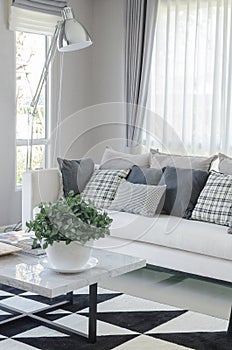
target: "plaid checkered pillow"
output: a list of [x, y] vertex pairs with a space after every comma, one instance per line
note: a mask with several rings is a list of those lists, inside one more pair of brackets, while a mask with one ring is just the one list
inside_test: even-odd
[[220, 173], [212, 172], [209, 177], [207, 181], [205, 186], [200, 194], [196, 205], [192, 213], [192, 219], [215, 223], [221, 225], [230, 226], [232, 222], [232, 175], [227, 175]]
[[117, 190], [122, 180], [126, 178], [130, 170], [125, 170], [101, 169], [94, 172], [89, 182], [85, 188], [81, 195], [84, 201], [90, 201], [94, 203], [96, 207], [103, 208], [108, 208], [113, 200], [115, 196]]

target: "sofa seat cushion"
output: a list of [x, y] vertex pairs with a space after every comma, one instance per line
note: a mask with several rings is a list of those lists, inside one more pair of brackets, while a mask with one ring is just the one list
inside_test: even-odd
[[[111, 235], [115, 237], [144, 242], [187, 251], [225, 259], [232, 260], [232, 235], [227, 234], [227, 227], [205, 222], [187, 220], [182, 218], [165, 215], [160, 215], [152, 218], [123, 212], [110, 211], [109, 213], [113, 220], [111, 227]], [[128, 255], [130, 250], [128, 245]]]

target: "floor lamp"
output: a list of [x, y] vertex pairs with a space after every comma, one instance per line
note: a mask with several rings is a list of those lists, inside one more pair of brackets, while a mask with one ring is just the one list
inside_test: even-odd
[[46, 82], [49, 70], [50, 65], [54, 57], [57, 50], [61, 52], [69, 52], [79, 50], [87, 47], [92, 45], [92, 41], [87, 31], [82, 24], [75, 19], [73, 11], [71, 7], [65, 7], [62, 11], [62, 20], [57, 23], [51, 42], [50, 46], [47, 53], [46, 58], [36, 91], [31, 102], [29, 111], [28, 120], [28, 126], [29, 130], [28, 135], [27, 149], [26, 166], [26, 171], [31, 170], [32, 168], [32, 159], [33, 137], [33, 120], [37, 112], [37, 107], [44, 84]]

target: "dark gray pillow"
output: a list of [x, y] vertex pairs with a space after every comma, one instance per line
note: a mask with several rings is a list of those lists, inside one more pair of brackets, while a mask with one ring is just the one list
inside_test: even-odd
[[209, 175], [208, 171], [193, 169], [184, 169], [172, 167], [166, 167], [163, 174], [159, 184], [166, 184], [166, 189], [165, 200], [163, 208], [164, 213], [189, 219], [196, 204], [201, 191], [205, 185]]
[[135, 184], [154, 185], [158, 185], [163, 173], [162, 172], [160, 169], [139, 167], [140, 166], [134, 165], [127, 179], [127, 181], [132, 183]]
[[69, 191], [73, 190], [75, 194], [80, 194], [84, 189], [86, 185], [90, 179], [94, 171], [94, 164], [93, 160], [89, 158], [85, 158], [77, 160], [72, 160], [57, 158], [58, 163], [62, 174], [63, 184], [64, 196], [66, 197], [68, 195]]

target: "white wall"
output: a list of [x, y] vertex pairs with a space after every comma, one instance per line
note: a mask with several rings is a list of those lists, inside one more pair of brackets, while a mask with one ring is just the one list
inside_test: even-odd
[[15, 132], [16, 128], [15, 115], [15, 60], [14, 37], [14, 33], [9, 31], [7, 28], [8, 10], [8, 1], [4, 0], [0, 0], [0, 39], [1, 43], [0, 58], [0, 79], [0, 126], [1, 124], [0, 133], [0, 196], [1, 200], [0, 219], [0, 225], [15, 223], [20, 220], [21, 208], [21, 192], [17, 192], [15, 189]]
[[95, 140], [95, 147], [89, 150], [89, 154], [99, 162], [103, 151], [106, 145], [122, 150], [124, 150], [125, 144], [125, 136], [124, 89], [124, 61], [125, 13], [124, 9], [125, 5], [125, 0], [95, 0], [94, 5], [93, 22], [94, 26], [93, 35], [94, 42], [93, 59], [93, 105], [96, 105], [95, 125], [99, 119], [101, 126], [97, 128], [91, 139], [93, 145]]
[[[55, 150], [53, 159], [58, 155], [65, 158], [79, 158], [83, 156], [90, 156], [98, 163], [106, 145], [110, 145], [119, 149], [124, 149], [125, 141], [124, 104], [123, 105], [124, 95], [123, 81], [124, 69], [124, 34], [125, 30], [124, 11], [125, 0], [93, 0], [92, 5], [93, 14], [92, 23], [89, 23], [88, 29], [93, 40], [93, 46], [77, 53], [72, 53], [76, 60], [75, 65], [71, 61], [69, 69], [67, 63], [68, 57], [64, 57], [64, 73], [68, 72], [68, 78], [64, 77], [65, 81], [63, 85], [67, 84], [63, 90], [62, 105], [62, 123], [58, 132], [53, 134], [53, 140], [58, 146]], [[66, 91], [70, 91], [67, 87], [75, 76], [77, 80], [78, 91], [71, 90], [72, 96], [67, 96]], [[80, 71], [79, 60], [83, 56], [88, 58], [85, 62], [85, 69], [84, 73]], [[75, 105], [75, 98], [81, 93], [82, 105]], [[87, 51], [91, 53], [91, 64], [90, 61], [90, 55], [86, 55]], [[81, 9], [78, 6], [78, 13], [82, 13]], [[56, 141], [57, 134], [59, 139]]]
[[124, 101], [123, 81], [124, 67], [124, 33], [125, 29], [124, 12], [125, 0], [94, 0], [93, 24], [94, 28], [93, 33], [94, 44], [93, 59], [93, 104], [94, 104]]
[[62, 139], [59, 143], [61, 146], [60, 155], [67, 158], [77, 158], [85, 155], [89, 155], [98, 163], [106, 145], [110, 145], [123, 150], [125, 143], [124, 102], [124, 35], [125, 31], [124, 10], [125, 0], [93, 0], [93, 13], [92, 34], [93, 42], [91, 78], [87, 83], [92, 95], [92, 106], [85, 110], [77, 111], [66, 120], [61, 129]]
[[[124, 0], [70, 0], [69, 4], [73, 7], [76, 17], [85, 25], [94, 41], [94, 45], [78, 52], [66, 54], [63, 58], [63, 70], [61, 112], [62, 126], [58, 150], [52, 147], [51, 165], [56, 165], [56, 156], [80, 157], [86, 154], [93, 156], [98, 162], [106, 144], [116, 145], [120, 148], [123, 144], [120, 139], [124, 133], [124, 108], [123, 103], [124, 93], [123, 89], [124, 55], [124, 16], [123, 12]], [[0, 226], [16, 223], [21, 219], [21, 192], [15, 190], [15, 57], [14, 34], [8, 30], [7, 20], [8, 16], [7, 0], [0, 0], [0, 40], [4, 49], [0, 51], [0, 68], [1, 86], [0, 103], [1, 109], [0, 116], [1, 120], [0, 143], [0, 172], [1, 176], [0, 187], [1, 199]], [[57, 55], [52, 71], [53, 90], [52, 95], [53, 100], [51, 129], [53, 134], [56, 126], [59, 88], [60, 55]]]

